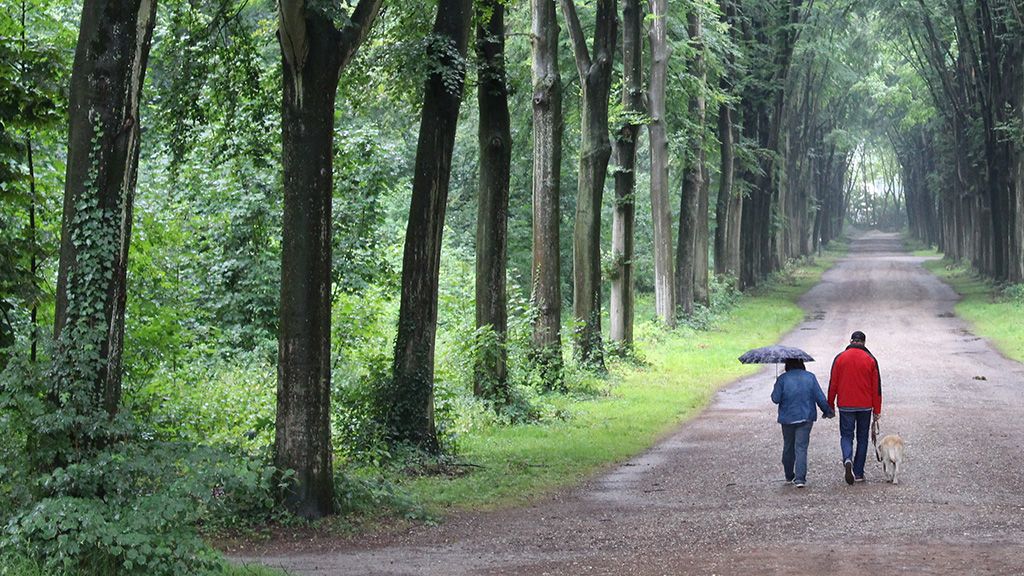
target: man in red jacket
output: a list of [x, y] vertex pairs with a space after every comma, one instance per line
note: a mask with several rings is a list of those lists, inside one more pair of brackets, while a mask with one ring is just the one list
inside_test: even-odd
[[[865, 346], [865, 333], [856, 330], [851, 336], [850, 343], [844, 351], [835, 357], [832, 367], [827, 400], [833, 412], [838, 404], [842, 454], [845, 471], [845, 481], [849, 484], [864, 481], [864, 468], [867, 455], [869, 432], [873, 416], [877, 421], [881, 412], [881, 381], [877, 361]], [[857, 442], [855, 455], [853, 449], [854, 434]]]

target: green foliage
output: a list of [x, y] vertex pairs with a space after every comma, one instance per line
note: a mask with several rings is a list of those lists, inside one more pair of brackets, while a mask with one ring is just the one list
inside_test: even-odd
[[55, 252], [55, 230], [60, 218], [54, 213], [63, 183], [63, 161], [60, 146], [65, 130], [61, 123], [66, 105], [63, 87], [66, 83], [69, 54], [66, 48], [73, 44], [72, 29], [62, 18], [69, 8], [44, 0], [6, 2], [0, 13], [0, 369], [5, 364], [6, 348], [15, 343], [16, 335], [23, 340], [36, 339], [35, 326], [30, 326], [30, 311], [46, 304], [49, 298], [46, 279], [54, 264], [48, 257]]
[[145, 385], [134, 391], [129, 400], [131, 404], [161, 438], [194, 443], [201, 443], [241, 450], [251, 454], [266, 454], [273, 442], [276, 407], [276, 368], [260, 352], [240, 353], [230, 358], [207, 357], [201, 352], [182, 358], [174, 365], [164, 365], [161, 371], [152, 375]]
[[53, 403], [47, 393], [49, 371], [43, 366], [14, 362], [0, 376], [0, 434], [11, 441], [0, 444], [0, 491], [5, 503], [0, 512], [5, 529], [0, 541], [0, 554], [26, 559], [26, 565], [37, 565], [45, 574], [208, 574], [219, 566], [216, 554], [207, 547], [196, 529], [212, 530], [270, 518], [274, 511], [277, 471], [254, 458], [192, 442], [165, 440], [159, 430], [145, 426], [123, 411], [114, 420], [64, 395], [60, 404]]
[[736, 279], [731, 277], [711, 277], [709, 281], [709, 290], [710, 302], [708, 306], [696, 304], [693, 313], [680, 319], [681, 323], [697, 330], [708, 330], [723, 319], [740, 301], [741, 294], [736, 287]]

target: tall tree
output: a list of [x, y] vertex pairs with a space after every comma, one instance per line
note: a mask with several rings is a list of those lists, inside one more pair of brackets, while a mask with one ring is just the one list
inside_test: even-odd
[[701, 198], [704, 190], [703, 141], [705, 111], [704, 80], [704, 62], [701, 18], [696, 7], [692, 7], [688, 17], [688, 31], [692, 61], [692, 74], [695, 81], [690, 94], [688, 108], [690, 121], [693, 125], [692, 133], [688, 135], [686, 151], [686, 166], [683, 179], [680, 206], [680, 222], [678, 234], [676, 273], [676, 302], [683, 314], [689, 315], [693, 313], [696, 294], [698, 263], [698, 238], [701, 233], [700, 226], [707, 221], [700, 216]]
[[533, 215], [532, 290], [531, 301], [537, 312], [532, 333], [533, 361], [540, 371], [542, 380], [547, 387], [561, 387], [562, 372], [560, 258], [560, 188], [563, 128], [562, 105], [562, 89], [558, 56], [559, 31], [556, 0], [531, 0], [532, 43], [533, 125], [533, 144], [532, 205]]
[[283, 85], [282, 118], [282, 160], [284, 175], [284, 194], [278, 381], [275, 447], [275, 465], [282, 470], [295, 470], [295, 482], [284, 495], [284, 503], [293, 513], [310, 519], [333, 513], [333, 474], [330, 425], [331, 364], [330, 359], [331, 280], [334, 111], [340, 74], [365, 39], [381, 5], [381, 0], [362, 0], [339, 28], [323, 6], [303, 0], [280, 0], [278, 37], [282, 54]]
[[579, 19], [574, 0], [560, 0], [570, 38], [582, 90], [580, 159], [573, 246], [573, 262], [574, 282], [573, 303], [574, 317], [578, 325], [574, 334], [576, 357], [581, 364], [599, 369], [604, 368], [601, 326], [601, 216], [603, 192], [611, 153], [608, 118], [609, 98], [617, 33], [617, 0], [596, 0], [596, 18], [592, 49], [588, 49], [584, 31]]
[[613, 269], [611, 273], [610, 320], [610, 339], [627, 351], [633, 344], [634, 303], [634, 235], [637, 138], [639, 134], [639, 121], [644, 109], [644, 99], [642, 81], [642, 40], [641, 29], [642, 13], [640, 0], [623, 0], [623, 76], [622, 101], [624, 112], [623, 124], [618, 131], [615, 144], [616, 167], [615, 174], [615, 202], [613, 214], [612, 237]]
[[511, 123], [508, 102], [508, 90], [505, 70], [504, 7], [503, 0], [483, 0], [477, 8], [476, 52], [479, 70], [477, 92], [480, 117], [478, 135], [480, 153], [476, 242], [476, 325], [479, 330], [488, 328], [493, 331], [493, 338], [487, 338], [476, 359], [474, 393], [503, 403], [508, 400], [506, 337], [507, 331], [507, 297], [506, 282], [507, 230], [511, 151]]
[[720, 161], [718, 194], [716, 200], [716, 224], [714, 242], [714, 259], [716, 275], [736, 275], [736, 264], [728, 250], [728, 240], [732, 231], [730, 226], [732, 217], [730, 210], [732, 204], [735, 157], [735, 150], [733, 138], [733, 131], [732, 112], [728, 104], [723, 104], [719, 107], [718, 124], [718, 132], [720, 144]]
[[53, 398], [85, 413], [104, 411], [111, 416], [117, 411], [121, 396], [122, 360], [126, 293], [126, 274], [140, 142], [139, 105], [156, 12], [155, 0], [85, 0], [71, 78], [68, 150], [54, 329], [57, 344]]
[[439, 270], [445, 212], [450, 180], [453, 148], [465, 76], [465, 65], [472, 12], [472, 0], [438, 0], [437, 13], [427, 49], [427, 58], [431, 65], [425, 84], [421, 121], [416, 157], [412, 196], [403, 258], [402, 289], [392, 382], [386, 391], [386, 424], [392, 440], [409, 443], [431, 452], [440, 450], [434, 420], [433, 380]]
[[667, 37], [668, 0], [649, 0], [651, 19], [648, 33], [651, 56], [648, 95], [648, 129], [651, 167], [650, 182], [654, 260], [654, 284], [657, 316], [669, 327], [674, 327], [676, 323], [675, 286], [673, 270], [672, 238], [672, 212], [670, 204], [668, 167], [668, 142], [666, 124], [666, 103], [668, 62], [671, 52]]
[[[714, 240], [714, 266], [716, 275], [737, 275], [738, 254], [733, 255], [728, 251], [730, 234], [739, 233], [731, 225], [736, 216], [729, 211], [733, 204], [734, 189], [735, 157], [734, 125], [733, 114], [730, 103], [724, 102], [719, 105], [718, 124], [718, 137], [720, 145], [719, 185], [716, 201], [715, 220], [716, 224]], [[731, 51], [726, 55], [725, 70], [720, 79], [719, 84], [721, 92], [731, 95], [733, 82], [731, 77], [735, 72], [735, 59]], [[721, 20], [729, 26], [730, 35], [735, 33], [735, 9], [732, 0], [720, 0]]]

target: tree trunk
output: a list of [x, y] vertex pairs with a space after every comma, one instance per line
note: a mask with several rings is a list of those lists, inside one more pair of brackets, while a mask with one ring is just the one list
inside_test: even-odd
[[[117, 411], [121, 395], [122, 358], [126, 292], [126, 276], [140, 140], [139, 107], [156, 12], [155, 0], [114, 1], [110, 0], [85, 0], [72, 73], [70, 92], [68, 149], [54, 328], [56, 351], [53, 397], [62, 403], [78, 403], [73, 408], [85, 414], [104, 411], [112, 417]], [[92, 431], [83, 431], [87, 443]]]
[[573, 310], [577, 326], [574, 332], [575, 354], [580, 364], [599, 370], [604, 370], [601, 325], [601, 216], [603, 192], [611, 153], [608, 118], [608, 106], [616, 38], [617, 9], [615, 0], [597, 0], [593, 52], [588, 50], [573, 0], [562, 0], [562, 6], [574, 52], [582, 90], [581, 121], [581, 139], [578, 186], [574, 231], [573, 269], [574, 275]]
[[295, 471], [295, 481], [282, 493], [284, 505], [294, 514], [311, 520], [333, 513], [333, 471], [330, 420], [331, 364], [331, 280], [333, 169], [333, 141], [335, 101], [341, 71], [365, 37], [380, 6], [380, 0], [362, 0], [352, 14], [349, 25], [338, 30], [327, 15], [306, 6], [301, 0], [286, 0], [280, 4], [278, 37], [282, 54], [283, 89], [282, 114], [282, 156], [284, 199], [282, 226], [281, 297], [279, 316], [279, 358], [274, 462], [277, 469]]
[[532, 27], [533, 133], [533, 159], [532, 202], [533, 218], [532, 289], [531, 301], [537, 312], [532, 335], [533, 361], [545, 386], [553, 390], [562, 387], [561, 297], [560, 274], [560, 188], [563, 122], [562, 113], [562, 89], [558, 60], [558, 46], [559, 30], [557, 18], [556, 0], [531, 0]]
[[[702, 171], [696, 165], [699, 161], [699, 155], [689, 159], [683, 178], [680, 205], [680, 218], [676, 256], [676, 301], [680, 312], [689, 317], [694, 312], [694, 282], [697, 216], [699, 190], [702, 184]], [[693, 152], [691, 145], [688, 154]]]
[[[30, 248], [32, 252], [30, 258], [30, 277], [34, 282], [38, 275], [39, 269], [39, 264], [37, 256], [38, 238], [38, 230], [36, 213], [38, 200], [37, 196], [35, 171], [33, 153], [33, 143], [31, 137], [26, 137], [26, 154], [30, 191], [29, 220]], [[30, 353], [29, 357], [30, 363], [36, 363], [38, 358], [38, 343], [39, 339], [38, 316], [39, 299], [33, 294], [32, 302], [30, 308]], [[22, 2], [22, 33], [24, 42], [24, 12], [25, 6]]]
[[709, 188], [710, 173], [706, 161], [706, 153], [702, 148], [699, 159], [702, 174], [698, 200], [695, 239], [694, 294], [694, 301], [704, 306], [710, 306], [710, 296], [708, 280], [709, 272]]
[[488, 0], [477, 11], [478, 22], [476, 48], [478, 63], [478, 87], [480, 160], [476, 241], [476, 325], [478, 329], [491, 328], [494, 338], [488, 338], [475, 359], [474, 394], [504, 404], [509, 400], [506, 342], [507, 326], [506, 260], [507, 254], [507, 230], [511, 152], [511, 134], [505, 66], [504, 41], [504, 3], [498, 0]]
[[[677, 251], [676, 284], [677, 304], [687, 317], [693, 313], [696, 294], [696, 276], [697, 270], [699, 226], [707, 220], [700, 217], [701, 194], [704, 187], [703, 152], [703, 130], [705, 111], [705, 101], [702, 85], [689, 99], [689, 115], [696, 127], [697, 133], [689, 135], [686, 152], [687, 164], [683, 179], [680, 210], [680, 222]], [[695, 54], [692, 65], [693, 75], [699, 79], [703, 78], [704, 64], [701, 25], [700, 16], [692, 9], [688, 15], [688, 32], [691, 46]]]
[[627, 119], [617, 134], [616, 147], [617, 169], [615, 173], [615, 188], [616, 200], [613, 215], [612, 242], [613, 270], [611, 281], [610, 314], [610, 339], [617, 344], [623, 352], [627, 352], [633, 345], [634, 303], [634, 281], [633, 277], [635, 198], [637, 137], [639, 133], [638, 120], [643, 111], [641, 15], [640, 0], [623, 0], [623, 89], [622, 100]]
[[[280, 469], [293, 469], [296, 474], [295, 481], [283, 498], [286, 507], [299, 516], [312, 519], [333, 513], [333, 472], [330, 439], [331, 214], [333, 183], [333, 114], [340, 68], [334, 25], [323, 14], [305, 14], [305, 60], [290, 51], [286, 33], [279, 34], [283, 57], [282, 156], [284, 176], [284, 213], [282, 221], [282, 253], [278, 380], [275, 449], [275, 465]], [[289, 23], [282, 19], [282, 29]]]
[[669, 327], [674, 327], [676, 322], [672, 224], [672, 213], [670, 204], [668, 166], [668, 142], [666, 130], [666, 101], [667, 67], [670, 50], [667, 40], [667, 0], [649, 0], [651, 16], [649, 39], [651, 54], [648, 105], [649, 120], [648, 128], [651, 163], [650, 186], [653, 236], [656, 312], [658, 317]]
[[423, 105], [403, 263], [402, 290], [394, 366], [386, 423], [392, 440], [410, 443], [430, 452], [436, 452], [440, 449], [434, 422], [433, 382], [438, 283], [443, 228], [449, 185], [453, 149], [464, 79], [464, 68], [472, 11], [472, 0], [439, 0], [432, 41], [428, 45], [427, 61], [439, 63], [425, 82]]
[[716, 275], [736, 275], [734, 264], [730, 259], [727, 249], [730, 230], [730, 209], [733, 192], [733, 182], [735, 153], [732, 135], [733, 131], [730, 108], [726, 104], [722, 104], [719, 109], [718, 128], [720, 144], [720, 170], [718, 196], [716, 202], [716, 225], [714, 243], [714, 251], [715, 271]]

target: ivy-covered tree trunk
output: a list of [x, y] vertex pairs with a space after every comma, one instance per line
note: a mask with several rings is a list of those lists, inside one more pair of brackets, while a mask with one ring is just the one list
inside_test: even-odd
[[622, 101], [626, 118], [617, 135], [615, 150], [617, 165], [615, 173], [615, 204], [613, 213], [612, 240], [613, 268], [611, 282], [610, 309], [610, 337], [624, 352], [629, 350], [633, 343], [634, 303], [634, 235], [635, 211], [636, 155], [640, 116], [643, 112], [643, 96], [641, 58], [642, 43], [641, 28], [642, 14], [640, 0], [623, 0], [623, 86]]
[[126, 276], [140, 140], [139, 107], [156, 12], [155, 0], [85, 0], [71, 79], [68, 151], [56, 301], [54, 333], [57, 341], [53, 398], [82, 415], [103, 411], [112, 416], [117, 411], [121, 396], [122, 358], [126, 295]]
[[648, 93], [648, 112], [649, 116], [648, 131], [651, 162], [650, 175], [650, 187], [654, 260], [654, 279], [656, 314], [668, 327], [676, 326], [676, 316], [672, 224], [672, 214], [669, 191], [668, 160], [668, 141], [666, 127], [667, 72], [670, 49], [667, 39], [667, 23], [668, 11], [667, 0], [649, 0], [650, 13], [649, 40], [651, 56]]
[[472, 0], [439, 0], [431, 39], [427, 46], [427, 60], [436, 64], [426, 81], [403, 262], [402, 290], [392, 383], [388, 391], [386, 424], [391, 438], [433, 452], [440, 448], [435, 430], [433, 384], [438, 282], [444, 220], [448, 193], [454, 142], [465, 74], [465, 64], [472, 11]]
[[557, 18], [556, 0], [531, 0], [532, 32], [533, 135], [532, 212], [533, 216], [532, 261], [532, 288], [531, 301], [536, 311], [532, 336], [532, 361], [539, 371], [544, 385], [551, 388], [560, 388], [562, 384], [561, 300], [560, 273], [560, 189], [563, 123], [562, 112], [562, 89], [558, 58], [559, 28]]
[[574, 0], [562, 0], [561, 4], [569, 33], [582, 89], [581, 118], [581, 138], [577, 200], [573, 240], [573, 269], [574, 277], [573, 310], [577, 326], [574, 332], [574, 352], [580, 364], [600, 370], [604, 369], [601, 323], [602, 288], [601, 283], [601, 216], [603, 192], [611, 153], [608, 118], [608, 107], [617, 30], [617, 8], [615, 0], [596, 0], [596, 19], [592, 51], [588, 49], [584, 33], [577, 14]]
[[334, 513], [333, 474], [330, 421], [331, 363], [331, 280], [333, 172], [333, 143], [335, 100], [341, 71], [365, 38], [378, 11], [381, 0], [362, 0], [352, 14], [348, 25], [338, 30], [329, 16], [299, 0], [281, 0], [278, 36], [282, 53], [283, 88], [282, 115], [282, 161], [284, 176], [284, 210], [282, 225], [281, 300], [279, 314], [279, 355], [275, 447], [275, 465], [282, 470], [294, 470], [294, 481], [283, 494], [284, 505], [297, 516], [313, 519]]
[[511, 154], [511, 126], [505, 68], [504, 37], [504, 3], [499, 0], [486, 0], [477, 10], [477, 27], [476, 50], [479, 71], [477, 92], [480, 118], [478, 132], [480, 158], [476, 242], [476, 325], [479, 330], [489, 326], [494, 338], [486, 338], [475, 359], [475, 395], [503, 403], [509, 400], [506, 359], [507, 311], [506, 270], [508, 209]]

